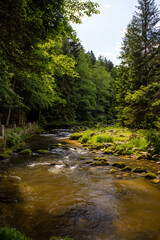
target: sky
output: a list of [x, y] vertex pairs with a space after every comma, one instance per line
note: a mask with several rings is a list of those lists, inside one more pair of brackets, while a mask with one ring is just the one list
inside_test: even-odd
[[[77, 23], [72, 25], [78, 36], [81, 41], [82, 45], [87, 52], [92, 50], [97, 58], [101, 55], [107, 58], [107, 60], [111, 60], [117, 66], [121, 61], [117, 58], [120, 54], [120, 49], [123, 37], [124, 37], [127, 26], [129, 24], [136, 9], [135, 6], [138, 5], [138, 0], [93, 0], [91, 1], [99, 3], [100, 7], [100, 15], [94, 15], [91, 17], [83, 17], [83, 24], [78, 25]], [[156, 0], [156, 4], [160, 7], [160, 0]]]

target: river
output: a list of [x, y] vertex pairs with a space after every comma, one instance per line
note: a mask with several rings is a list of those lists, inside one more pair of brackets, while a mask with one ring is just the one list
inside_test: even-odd
[[[23, 156], [17, 152], [11, 158], [0, 162], [0, 166], [1, 170], [6, 171], [9, 176], [0, 182], [0, 226], [8, 226], [13, 227], [35, 240], [47, 240], [52, 236], [69, 236], [75, 240], [160, 240], [160, 184], [155, 184], [151, 181], [144, 178], [143, 174], [126, 173], [119, 171], [114, 174], [110, 174], [111, 164], [122, 159], [115, 156], [107, 156], [110, 165], [103, 167], [95, 167], [85, 164], [86, 160], [91, 160], [96, 156], [102, 156], [102, 152], [92, 152], [76, 142], [68, 140], [69, 132], [66, 130], [55, 130], [48, 132], [39, 134], [27, 140], [25, 147], [33, 150], [33, 154]], [[126, 162], [130, 165], [145, 165], [152, 171], [160, 171], [160, 167], [156, 163], [143, 160], [137, 161], [127, 158], [122, 160]], [[37, 154], [37, 149], [47, 149], [48, 153], [44, 154]], [[56, 143], [61, 143], [61, 146], [50, 147]]]

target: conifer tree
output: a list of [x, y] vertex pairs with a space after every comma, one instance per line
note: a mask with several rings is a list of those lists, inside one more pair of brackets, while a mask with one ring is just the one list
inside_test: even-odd
[[[136, 127], [147, 127], [153, 125], [157, 122], [159, 117], [159, 113], [158, 106], [160, 107], [159, 102], [156, 101], [160, 96], [159, 76], [157, 74], [157, 67], [159, 63], [158, 57], [160, 49], [160, 29], [156, 26], [160, 19], [158, 9], [156, 5], [154, 0], [139, 0], [138, 3], [137, 10], [133, 16], [131, 23], [128, 26], [123, 42], [121, 57], [122, 61], [118, 71], [117, 86], [117, 100], [119, 104], [117, 108], [118, 112], [118, 117], [120, 121], [124, 124]], [[156, 113], [154, 107], [156, 104]]]

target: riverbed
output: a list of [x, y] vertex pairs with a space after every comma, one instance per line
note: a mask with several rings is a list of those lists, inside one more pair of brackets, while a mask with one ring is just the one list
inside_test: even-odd
[[[160, 240], [160, 184], [156, 184], [149, 180], [144, 178], [144, 174], [126, 173], [119, 170], [114, 174], [110, 174], [111, 164], [118, 161], [124, 161], [130, 166], [146, 166], [147, 170], [155, 172], [160, 171], [160, 166], [153, 161], [143, 160], [137, 160], [129, 158], [122, 158], [110, 155], [106, 156], [110, 165], [101, 167], [95, 167], [85, 163], [88, 160], [93, 160], [94, 157], [99, 157], [104, 156], [100, 151], [92, 152], [74, 141], [69, 141], [69, 131], [61, 129], [39, 134], [27, 140], [26, 145], [22, 147], [32, 149], [33, 153], [29, 155], [22, 155], [17, 152], [9, 159], [0, 162], [0, 167], [2, 171], [6, 172], [7, 177], [0, 181], [0, 226], [9, 226], [15, 228], [34, 240], [48, 240], [52, 236], [68, 236], [76, 240]], [[47, 149], [47, 154], [38, 154], [37, 149]], [[62, 143], [57, 146], [56, 143]]]

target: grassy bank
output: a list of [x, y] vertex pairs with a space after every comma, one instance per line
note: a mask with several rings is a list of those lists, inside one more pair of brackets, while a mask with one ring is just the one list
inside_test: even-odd
[[34, 124], [29, 124], [24, 127], [10, 128], [6, 129], [5, 133], [5, 137], [4, 139], [0, 139], [0, 159], [2, 159], [9, 158], [14, 150], [16, 150], [22, 144], [24, 144], [25, 140], [30, 137], [34, 135], [36, 133], [40, 131], [41, 131], [41, 129], [37, 123], [32, 123]]
[[134, 130], [117, 126], [110, 126], [106, 127], [98, 126], [96, 128], [88, 129], [74, 133], [70, 137], [71, 140], [77, 140], [85, 146], [92, 150], [96, 149], [101, 150], [106, 154], [123, 155], [133, 155], [137, 158], [144, 158], [158, 160], [160, 152], [160, 136], [159, 132], [153, 129], [147, 130]]

